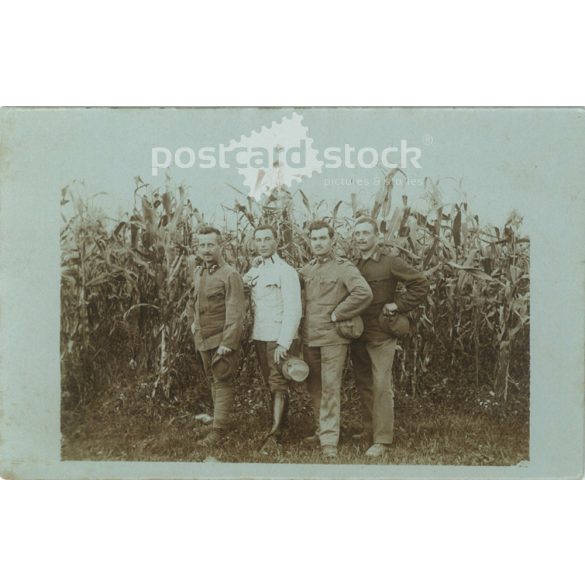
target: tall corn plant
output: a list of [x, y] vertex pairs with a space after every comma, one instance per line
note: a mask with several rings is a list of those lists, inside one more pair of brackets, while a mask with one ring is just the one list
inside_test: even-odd
[[160, 390], [168, 399], [173, 380], [182, 368], [181, 362], [192, 359], [189, 304], [189, 297], [193, 283], [192, 277], [196, 262], [193, 247], [193, 234], [202, 222], [202, 217], [187, 199], [187, 191], [183, 186], [179, 186], [176, 194], [169, 184], [164, 190], [152, 190], [138, 178], [135, 193], [135, 207], [129, 221], [118, 224], [119, 237], [125, 244], [129, 243], [128, 256], [138, 275], [138, 295], [134, 302], [125, 312], [123, 317], [125, 321], [133, 320], [146, 344], [144, 355], [148, 369], [156, 373], [153, 389], [153, 394]]
[[[412, 354], [409, 368], [402, 371], [403, 378], [409, 378], [414, 392], [417, 386], [417, 372], [426, 372], [439, 355], [449, 363], [452, 371], [459, 369], [469, 371], [472, 364], [476, 389], [485, 378], [504, 402], [508, 396], [509, 369], [512, 350], [516, 337], [529, 323], [529, 270], [528, 239], [518, 237], [520, 220], [514, 213], [503, 229], [505, 237], [501, 237], [499, 229], [488, 226], [480, 228], [479, 217], [470, 213], [466, 202], [445, 207], [439, 183], [426, 179], [429, 209], [426, 214], [411, 211], [404, 199], [403, 210], [394, 210], [394, 226], [401, 219], [397, 233], [389, 232], [387, 242], [427, 275], [431, 283], [431, 293], [416, 322], [416, 333], [406, 347]], [[481, 358], [491, 353], [495, 354], [493, 371], [489, 372], [481, 365], [490, 361]]]
[[[416, 393], [425, 378], [471, 373], [475, 389], [489, 383], [504, 401], [511, 383], [510, 366], [519, 336], [526, 334], [529, 318], [529, 241], [519, 236], [519, 218], [513, 214], [502, 230], [481, 224], [465, 202], [445, 206], [440, 182], [426, 180], [428, 211], [412, 210], [406, 196], [398, 200], [393, 194], [395, 171], [386, 174], [382, 187], [367, 206], [359, 203], [355, 194], [329, 208], [324, 201], [314, 201], [303, 192], [276, 188], [259, 201], [241, 195], [224, 212], [223, 234], [227, 260], [244, 274], [254, 256], [253, 233], [256, 226], [268, 222], [278, 230], [280, 255], [297, 269], [311, 259], [307, 228], [310, 221], [324, 218], [335, 228], [337, 251], [353, 259], [358, 252], [351, 235], [355, 219], [365, 213], [375, 218], [380, 228], [381, 244], [427, 274], [432, 288], [426, 304], [414, 312], [415, 334], [402, 345], [397, 360], [401, 385]], [[154, 189], [137, 178], [132, 212], [112, 227], [89, 204], [65, 188], [62, 203], [73, 207], [72, 219], [64, 220], [62, 232], [62, 345], [64, 369], [79, 396], [116, 363], [130, 365], [132, 373], [153, 375], [153, 392], [169, 397], [172, 387], [198, 377], [191, 335], [193, 270], [197, 264], [195, 232], [205, 220], [191, 204], [185, 188], [173, 188], [168, 180], [164, 188]], [[253, 386], [257, 375], [249, 345], [244, 345], [240, 380]]]
[[118, 245], [115, 234], [108, 229], [106, 218], [86, 200], [75, 192], [75, 188], [67, 187], [62, 190], [61, 204], [63, 208], [72, 207], [74, 211], [68, 220], [64, 214], [61, 232], [61, 356], [65, 395], [75, 403], [85, 402], [94, 389], [111, 382], [113, 362], [112, 357], [125, 357], [129, 339], [127, 330], [121, 322], [111, 318], [112, 315], [120, 314], [130, 298], [137, 291], [137, 276], [119, 259], [125, 255], [125, 250]]
[[[160, 391], [168, 398], [172, 381], [193, 357], [188, 305], [195, 259], [192, 234], [202, 220], [198, 212], [188, 203], [185, 190], [180, 186], [178, 196], [171, 190], [152, 190], [138, 178], [134, 210], [129, 218], [117, 223], [113, 229], [106, 229], [105, 219], [92, 214], [86, 202], [68, 191], [64, 193], [63, 204], [74, 204], [73, 217], [63, 225], [61, 236], [62, 254], [62, 357], [66, 371], [87, 377], [86, 384], [76, 383], [76, 392], [84, 395], [95, 386], [95, 376], [105, 371], [97, 366], [96, 357], [103, 355], [108, 365], [122, 358], [131, 371], [155, 373], [153, 393]], [[108, 348], [108, 337], [117, 331], [124, 332], [127, 343], [120, 348]]]

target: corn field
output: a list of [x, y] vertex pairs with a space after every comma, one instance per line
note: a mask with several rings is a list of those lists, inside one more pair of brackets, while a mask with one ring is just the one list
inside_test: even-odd
[[[432, 286], [427, 302], [413, 314], [414, 332], [407, 341], [401, 343], [395, 363], [395, 380], [398, 390], [422, 401], [428, 391], [448, 393], [451, 386], [464, 387], [466, 397], [489, 396], [504, 409], [512, 390], [528, 395], [529, 359], [529, 240], [519, 233], [521, 219], [513, 212], [502, 228], [482, 224], [465, 201], [465, 194], [455, 187], [462, 203], [445, 205], [444, 186], [428, 178], [425, 183], [428, 210], [424, 213], [411, 208], [407, 196], [393, 197], [395, 172], [391, 172], [365, 205], [354, 194], [330, 207], [299, 190], [276, 189], [259, 201], [235, 193], [233, 206], [224, 206], [222, 224], [226, 259], [244, 274], [254, 256], [253, 228], [263, 222], [277, 226], [280, 256], [297, 268], [311, 259], [306, 227], [313, 219], [325, 219], [335, 227], [337, 252], [355, 260], [357, 252], [351, 235], [353, 223], [360, 215], [370, 215], [379, 223], [381, 244], [426, 274]], [[152, 398], [179, 400], [188, 392], [206, 392], [191, 334], [191, 304], [192, 274], [199, 261], [196, 254], [196, 232], [207, 220], [193, 204], [186, 187], [153, 188], [137, 177], [133, 209], [117, 221], [108, 220], [92, 200], [76, 194], [73, 186], [62, 189], [61, 355], [63, 400], [72, 408], [89, 402], [118, 380], [148, 379]], [[257, 371], [250, 343], [243, 342], [239, 385], [253, 385]]]

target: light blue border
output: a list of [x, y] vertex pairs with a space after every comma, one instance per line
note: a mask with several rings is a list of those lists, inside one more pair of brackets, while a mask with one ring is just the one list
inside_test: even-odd
[[[585, 281], [584, 277], [585, 159], [584, 111], [580, 109], [323, 109], [301, 110], [312, 129], [326, 120], [318, 139], [327, 141], [326, 129], [334, 122], [357, 140], [362, 134], [375, 143], [377, 130], [385, 125], [400, 127], [417, 126], [434, 135], [436, 146], [457, 155], [458, 149], [480, 144], [486, 160], [509, 140], [519, 155], [507, 171], [515, 193], [525, 193], [523, 212], [529, 219], [531, 242], [531, 424], [530, 461], [511, 467], [293, 465], [209, 463], [89, 462], [60, 462], [59, 285], [59, 190], [64, 178], [93, 163], [87, 156], [77, 161], [74, 154], [86, 149], [109, 153], [128, 119], [127, 145], [132, 143], [136, 124], [145, 129], [144, 145], [178, 121], [204, 122], [221, 112], [226, 121], [241, 117], [248, 127], [263, 116], [268, 120], [275, 110], [146, 109], [136, 110], [87, 109], [9, 109], [0, 109], [0, 252], [1, 256], [0, 347], [1, 388], [0, 403], [0, 471], [4, 478], [420, 478], [575, 478], [583, 476], [584, 436], [584, 413]], [[124, 161], [111, 160], [112, 173], [119, 173]], [[95, 165], [104, 165], [104, 156], [96, 157]], [[495, 130], [501, 133], [501, 140], [493, 138]], [[493, 170], [495, 182], [499, 181], [497, 168]], [[489, 193], [490, 184], [480, 188]]]

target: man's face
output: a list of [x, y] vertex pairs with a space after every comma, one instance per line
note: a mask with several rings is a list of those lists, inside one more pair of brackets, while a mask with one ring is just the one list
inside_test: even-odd
[[354, 230], [354, 237], [359, 250], [363, 253], [368, 253], [374, 248], [378, 240], [378, 236], [373, 225], [369, 223], [365, 222], [357, 225]]
[[311, 231], [310, 236], [310, 242], [312, 251], [315, 256], [320, 257], [328, 255], [331, 251], [333, 242], [329, 235], [327, 227], [320, 229]]
[[209, 265], [218, 263], [221, 251], [221, 246], [218, 240], [218, 236], [214, 232], [209, 234], [198, 234], [198, 247], [197, 251], [199, 256], [202, 258], [205, 263]]
[[256, 232], [254, 237], [255, 245], [258, 253], [264, 258], [268, 258], [272, 256], [276, 251], [277, 247], [277, 243], [275, 238], [271, 230], [260, 230]]

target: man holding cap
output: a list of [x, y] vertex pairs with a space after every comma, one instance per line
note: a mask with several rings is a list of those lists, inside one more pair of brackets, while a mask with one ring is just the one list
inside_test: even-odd
[[273, 424], [265, 449], [280, 440], [281, 424], [287, 408], [289, 382], [285, 376], [288, 370], [282, 371], [286, 359], [299, 351], [298, 332], [302, 309], [299, 278], [296, 271], [277, 254], [277, 233], [273, 226], [265, 224], [257, 227], [254, 232], [254, 243], [260, 258], [244, 277], [244, 283], [251, 292], [251, 301], [254, 318], [252, 337], [263, 377], [272, 394], [273, 412]]
[[335, 255], [332, 248], [334, 229], [324, 221], [316, 221], [309, 225], [309, 237], [314, 259], [299, 271], [303, 282], [304, 306], [303, 340], [305, 361], [309, 364], [310, 371], [307, 383], [313, 402], [314, 413], [317, 423], [317, 434], [324, 456], [329, 459], [336, 459], [340, 430], [340, 416], [342, 375], [350, 341], [349, 336], [360, 335], [357, 325], [362, 325], [359, 316], [372, 301], [372, 291], [358, 270], [350, 261]]
[[[376, 221], [368, 217], [361, 217], [355, 224], [354, 237], [361, 256], [356, 265], [372, 289], [373, 301], [363, 314], [364, 332], [360, 338], [352, 342], [351, 352], [356, 384], [361, 394], [366, 417], [364, 432], [372, 443], [365, 455], [374, 458], [381, 457], [388, 450], [393, 439], [394, 417], [394, 398], [392, 382], [392, 367], [398, 336], [408, 333], [409, 323], [406, 314], [421, 304], [428, 293], [428, 284], [425, 276], [398, 257], [392, 255], [378, 246], [378, 227]], [[398, 282], [403, 284], [405, 292], [397, 296], [396, 289]]]
[[197, 237], [198, 243], [198, 254], [205, 264], [197, 268], [194, 275], [194, 322], [192, 327], [196, 347], [201, 357], [206, 377], [210, 380], [214, 411], [212, 431], [198, 445], [204, 447], [212, 447], [220, 443], [229, 429], [234, 397], [234, 388], [233, 379], [237, 367], [240, 342], [242, 334], [245, 308], [245, 299], [242, 279], [238, 272], [223, 259], [221, 232], [212, 226], [205, 226], [199, 230]]

